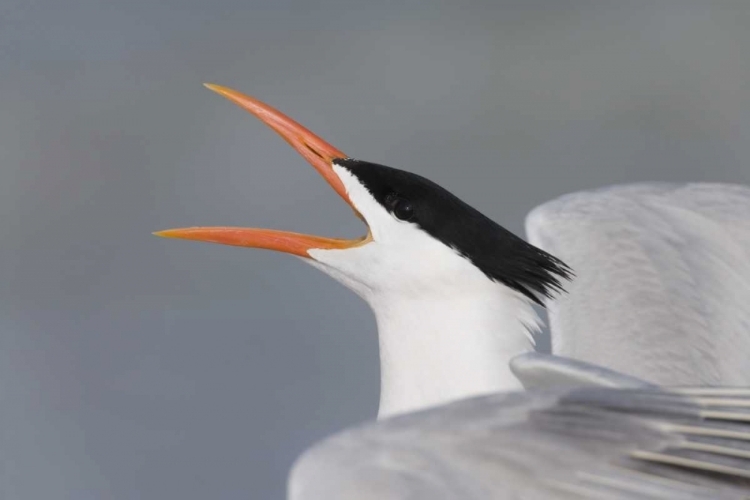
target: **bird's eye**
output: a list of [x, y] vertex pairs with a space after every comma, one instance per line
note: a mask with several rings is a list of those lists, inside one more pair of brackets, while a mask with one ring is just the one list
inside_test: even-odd
[[406, 221], [412, 218], [413, 214], [413, 206], [411, 202], [403, 198], [395, 198], [392, 203], [392, 209], [393, 213], [398, 219]]

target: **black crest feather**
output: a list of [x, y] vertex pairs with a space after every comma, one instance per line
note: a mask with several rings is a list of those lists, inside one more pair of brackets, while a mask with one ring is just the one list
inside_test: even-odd
[[341, 159], [334, 162], [348, 170], [358, 179], [380, 204], [387, 208], [394, 197], [407, 200], [412, 204], [412, 213], [409, 221], [448, 246], [470, 261], [491, 279], [501, 283], [521, 293], [541, 305], [541, 297], [551, 297], [554, 293], [563, 291], [562, 281], [571, 279], [573, 274], [570, 268], [562, 261], [525, 241], [504, 228], [435, 183], [419, 175], [377, 164], [351, 159]]

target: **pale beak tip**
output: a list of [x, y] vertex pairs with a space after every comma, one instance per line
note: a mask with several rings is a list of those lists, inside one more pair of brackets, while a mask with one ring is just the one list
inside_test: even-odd
[[175, 230], [163, 230], [159, 231], [156, 231], [151, 233], [152, 235], [164, 238], [180, 238], [177, 235]]
[[211, 83], [203, 83], [203, 86], [214, 92], [224, 96], [226, 96], [232, 92], [232, 90], [227, 87]]

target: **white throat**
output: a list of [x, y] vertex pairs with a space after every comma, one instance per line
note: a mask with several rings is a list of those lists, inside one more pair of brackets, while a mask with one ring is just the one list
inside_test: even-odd
[[[379, 340], [381, 375], [379, 418], [426, 408], [469, 397], [501, 391], [521, 389], [520, 383], [510, 370], [509, 362], [516, 355], [533, 350], [533, 334], [539, 330], [540, 322], [529, 299], [505, 286], [491, 281], [465, 260], [460, 258], [465, 264], [460, 280], [450, 283], [436, 281], [428, 286], [384, 289], [366, 286], [341, 272], [343, 252], [333, 251], [324, 255], [321, 250], [315, 257], [321, 260], [335, 260], [339, 268], [335, 269], [320, 262], [310, 262], [346, 285], [367, 301], [376, 316]], [[360, 253], [378, 252], [377, 244], [362, 246]]]

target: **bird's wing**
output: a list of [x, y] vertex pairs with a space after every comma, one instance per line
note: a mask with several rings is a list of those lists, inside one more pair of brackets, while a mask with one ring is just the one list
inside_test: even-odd
[[523, 385], [525, 389], [570, 388], [590, 386], [599, 387], [624, 388], [633, 388], [656, 387], [646, 381], [593, 364], [559, 356], [534, 352], [528, 352], [516, 356], [510, 360], [510, 369]]
[[738, 185], [710, 184], [643, 184], [612, 187], [594, 191], [571, 194], [537, 207], [527, 217], [526, 227], [530, 242], [564, 260], [577, 276], [566, 286], [567, 292], [548, 302], [553, 353], [598, 364], [662, 385], [750, 385], [750, 210], [750, 188]]
[[750, 497], [750, 390], [710, 389], [669, 393], [656, 389], [586, 388], [582, 389], [500, 394], [472, 399], [347, 430], [311, 448], [295, 463], [289, 483], [290, 500], [367, 500], [578, 499], [632, 500], [639, 499], [746, 499]]

